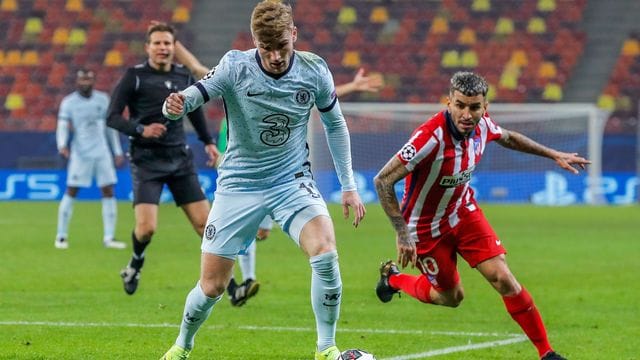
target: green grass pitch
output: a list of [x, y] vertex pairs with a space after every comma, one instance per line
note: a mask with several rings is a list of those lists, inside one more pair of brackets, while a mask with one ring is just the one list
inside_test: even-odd
[[[161, 206], [158, 230], [148, 251], [139, 289], [133, 297], [124, 293], [118, 273], [130, 256], [129, 234], [134, 220], [130, 203], [120, 202], [117, 235], [129, 244], [126, 251], [103, 248], [100, 203], [76, 202], [70, 230], [70, 249], [54, 249], [57, 203], [0, 202], [0, 359], [158, 359], [175, 340], [186, 294], [193, 286], [199, 273], [199, 241], [181, 211], [170, 204]], [[514, 275], [529, 289], [542, 313], [552, 345], [569, 359], [639, 359], [640, 298], [640, 207], [536, 207], [521, 205], [484, 205], [485, 212], [509, 252], [507, 258]], [[380, 261], [395, 256], [395, 240], [390, 226], [379, 206], [371, 203], [365, 220], [357, 230], [341, 217], [340, 207], [331, 206], [336, 228], [344, 290], [337, 342], [342, 349], [361, 348], [374, 353], [378, 359], [537, 359], [534, 347], [522, 338], [520, 329], [509, 317], [499, 296], [478, 273], [461, 261], [459, 266], [467, 297], [458, 309], [424, 305], [406, 295], [382, 305], [373, 293]], [[314, 321], [309, 302], [309, 265], [304, 256], [279, 229], [267, 241], [258, 244], [258, 278], [261, 283], [260, 293], [241, 308], [233, 308], [225, 297], [198, 334], [191, 359], [312, 359], [315, 341]]]

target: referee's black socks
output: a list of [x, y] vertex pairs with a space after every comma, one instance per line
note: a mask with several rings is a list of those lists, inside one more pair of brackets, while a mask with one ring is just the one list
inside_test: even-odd
[[137, 269], [141, 268], [144, 262], [144, 252], [146, 248], [150, 242], [140, 242], [136, 237], [135, 232], [131, 233], [133, 251], [133, 255], [130, 264], [130, 266]]

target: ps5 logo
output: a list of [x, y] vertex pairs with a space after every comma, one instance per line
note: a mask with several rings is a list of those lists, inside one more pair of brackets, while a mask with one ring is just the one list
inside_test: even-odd
[[14, 173], [5, 177], [4, 185], [0, 181], [0, 200], [5, 200], [17, 198], [23, 198], [34, 200], [55, 200], [61, 192], [58, 183], [58, 174], [36, 174]]

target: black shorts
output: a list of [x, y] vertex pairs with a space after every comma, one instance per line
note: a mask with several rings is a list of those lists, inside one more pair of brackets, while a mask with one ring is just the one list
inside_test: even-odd
[[188, 145], [174, 147], [144, 148], [131, 146], [130, 155], [133, 195], [133, 205], [142, 203], [159, 204], [163, 185], [167, 185], [173, 196], [175, 202], [178, 206], [206, 199], [198, 179], [191, 150]]

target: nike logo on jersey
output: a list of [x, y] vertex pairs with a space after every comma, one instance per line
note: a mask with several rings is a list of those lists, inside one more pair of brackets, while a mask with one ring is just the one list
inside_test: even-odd
[[257, 96], [264, 94], [264, 92], [257, 92], [253, 93], [250, 91], [248, 91], [247, 94], [248, 97], [252, 97]]

